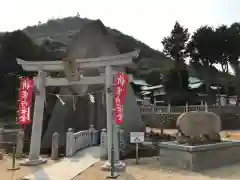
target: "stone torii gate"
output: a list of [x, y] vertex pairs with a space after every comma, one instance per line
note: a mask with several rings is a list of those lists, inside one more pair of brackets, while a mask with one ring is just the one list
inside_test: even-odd
[[[41, 164], [46, 162], [46, 160], [40, 157], [41, 141], [42, 128], [43, 120], [44, 107], [46, 96], [46, 92], [45, 88], [48, 86], [63, 86], [84, 85], [101, 84], [105, 84], [106, 101], [107, 121], [108, 145], [108, 159], [110, 163], [111, 157], [111, 148], [110, 144], [112, 143], [112, 126], [113, 116], [112, 112], [113, 106], [113, 95], [111, 91], [108, 90], [112, 88], [113, 82], [113, 72], [112, 68], [118, 66], [123, 66], [132, 63], [132, 59], [137, 57], [139, 55], [139, 51], [133, 51], [133, 52], [111, 56], [104, 56], [95, 58], [81, 59], [76, 59], [76, 66], [82, 69], [99, 68], [105, 68], [105, 73], [95, 77], [84, 77], [77, 81], [69, 81], [65, 78], [55, 78], [46, 76], [46, 72], [59, 72], [64, 71], [64, 66], [63, 61], [25, 61], [17, 58], [17, 63], [22, 66], [23, 70], [28, 71], [34, 72], [38, 72], [37, 76], [34, 80], [36, 89], [35, 96], [35, 102], [33, 119], [31, 139], [29, 157], [23, 164], [28, 165], [34, 165]], [[118, 146], [116, 141], [114, 140], [115, 146]], [[118, 138], [115, 135], [114, 139]], [[130, 75], [130, 80], [132, 79]]]

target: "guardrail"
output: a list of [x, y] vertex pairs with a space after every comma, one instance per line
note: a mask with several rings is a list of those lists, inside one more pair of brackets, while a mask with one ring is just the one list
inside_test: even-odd
[[78, 151], [84, 148], [91, 146], [98, 145], [99, 143], [99, 131], [94, 129], [95, 128], [91, 125], [89, 129], [90, 130], [85, 130], [74, 133], [73, 129], [71, 128], [69, 128], [66, 136], [66, 156], [68, 157], [72, 156]]

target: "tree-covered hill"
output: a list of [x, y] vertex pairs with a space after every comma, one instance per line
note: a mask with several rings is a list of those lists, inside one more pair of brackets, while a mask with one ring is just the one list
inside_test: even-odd
[[[63, 52], [77, 33], [87, 24], [93, 22], [92, 20], [77, 16], [60, 19], [52, 19], [45, 23], [38, 22], [38, 25], [26, 27], [22, 30], [6, 33], [0, 33], [0, 117], [5, 117], [11, 114], [15, 114], [17, 108], [16, 104], [18, 93], [17, 91], [18, 83], [17, 77], [8, 74], [19, 74], [23, 72], [16, 62], [16, 58], [21, 58], [25, 60], [41, 60], [43, 61], [61, 59], [61, 57], [65, 55]], [[174, 49], [171, 43], [177, 44], [173, 36], [168, 37], [163, 40], [165, 51], [164, 53], [153, 49], [131, 36], [112, 28], [107, 27], [107, 29], [115, 38], [117, 43], [117, 47], [121, 53], [129, 52], [135, 49], [140, 49], [140, 56], [136, 60], [136, 65], [133, 73], [138, 77], [147, 79], [148, 75], [159, 75], [159, 72], [166, 74], [174, 68], [187, 67], [188, 74], [191, 76], [196, 76], [202, 79], [208, 78], [208, 81], [214, 81], [218, 83], [227, 84], [232, 77], [227, 74], [229, 73], [221, 73], [214, 68], [214, 66], [209, 67], [196, 65], [193, 64], [189, 66], [183, 65], [184, 59], [187, 55], [187, 49], [191, 57], [196, 62], [204, 58], [208, 60], [207, 58], [198, 56], [198, 59], [195, 58], [195, 50], [206, 46], [203, 44], [199, 44], [199, 37], [205, 40], [204, 44], [207, 44], [209, 38], [205, 38], [204, 30], [197, 32], [191, 37], [195, 38], [190, 41], [192, 46], [183, 47], [179, 46], [182, 54], [181, 58], [177, 62], [176, 48]], [[185, 45], [187, 42], [188, 34], [186, 34], [184, 41]], [[176, 35], [177, 31], [173, 29], [172, 33]], [[181, 26], [176, 23], [178, 28], [181, 30]], [[211, 52], [207, 51], [208, 53], [215, 52], [213, 49]], [[205, 53], [205, 48], [201, 56]], [[174, 79], [174, 83], [178, 80]], [[176, 61], [178, 65], [176, 67]], [[156, 79], [160, 79], [157, 76]]]
[[[59, 19], [51, 19], [44, 23], [39, 22], [39, 24], [34, 26], [29, 26], [22, 30], [27, 34], [27, 35], [33, 39], [33, 41], [49, 49], [49, 43], [53, 49], [61, 47], [65, 48], [69, 43], [76, 33], [80, 31], [85, 25], [92, 22], [93, 20], [88, 19], [77, 16], [72, 16], [74, 17], [70, 17]], [[117, 46], [120, 52], [122, 53], [131, 51], [135, 49], [140, 49], [140, 56], [137, 60], [149, 68], [147, 71], [139, 68], [137, 74], [145, 74], [150, 71], [160, 69], [164, 71], [169, 69], [173, 67], [173, 60], [165, 55], [164, 53], [153, 49], [147, 45], [138, 40], [131, 36], [112, 28], [107, 27], [108, 31], [114, 35], [117, 41]], [[194, 69], [191, 67], [191, 75], [198, 76]], [[137, 66], [140, 67], [140, 65]]]
[[[50, 38], [54, 41], [58, 41], [63, 44], [66, 45], [70, 42], [72, 37], [84, 27], [87, 23], [90, 23], [94, 20], [90, 20], [85, 18], [81, 18], [77, 16], [73, 16], [75, 17], [69, 17], [61, 19], [54, 19], [50, 20], [46, 23], [40, 23], [36, 26], [26, 27], [26, 28], [22, 30], [28, 35], [36, 42], [40, 44], [45, 40]], [[147, 45], [137, 40], [133, 37], [125, 34], [115, 29], [107, 28], [109, 31], [111, 33], [116, 37], [118, 49], [122, 52], [126, 52], [130, 51], [134, 49], [140, 49], [141, 54], [141, 57], [145, 57], [159, 59], [159, 60], [166, 59], [165, 55], [162, 52], [154, 50]]]

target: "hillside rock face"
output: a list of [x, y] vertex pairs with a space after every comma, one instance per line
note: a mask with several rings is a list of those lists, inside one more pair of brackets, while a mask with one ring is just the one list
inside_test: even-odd
[[[88, 129], [90, 124], [93, 124], [96, 129], [101, 130], [102, 128], [106, 128], [106, 108], [104, 90], [104, 84], [101, 85], [79, 85], [71, 87], [60, 87], [60, 94], [64, 94], [79, 93], [79, 91], [81, 96], [75, 97], [76, 104], [75, 102], [76, 111], [73, 107], [73, 98], [68, 96], [61, 97], [65, 103], [64, 106], [57, 100], [51, 114], [47, 128], [42, 138], [42, 148], [51, 148], [51, 137], [53, 132], [57, 132], [60, 133], [60, 145], [65, 146], [66, 133], [68, 128], [72, 128], [76, 130], [83, 130]], [[101, 56], [114, 55], [119, 54], [114, 37], [109, 33], [101, 21], [97, 20], [88, 24], [78, 33], [74, 37], [68, 48], [68, 56], [72, 58], [91, 58]], [[139, 131], [143, 127], [141, 119], [140, 110], [136, 102], [135, 95], [130, 85], [128, 84], [124, 107], [124, 119], [123, 128], [126, 134], [124, 134], [126, 141], [130, 140], [128, 135], [130, 131]], [[102, 73], [104, 73], [104, 68], [97, 68], [99, 69], [88, 70], [84, 70], [84, 76], [98, 76]], [[91, 93], [95, 98], [95, 103], [91, 104], [87, 93]], [[120, 67], [116, 70], [124, 71], [124, 67]]]

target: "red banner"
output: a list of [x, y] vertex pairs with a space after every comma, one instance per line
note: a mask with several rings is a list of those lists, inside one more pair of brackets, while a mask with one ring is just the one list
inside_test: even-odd
[[33, 80], [29, 78], [21, 78], [20, 81], [19, 101], [18, 110], [18, 124], [22, 125], [23, 124], [29, 124], [30, 122], [30, 108], [32, 101], [32, 95], [34, 84]]
[[126, 87], [128, 83], [128, 75], [124, 74], [120, 72], [117, 72], [116, 75], [114, 83], [114, 117], [116, 124], [121, 125], [123, 121], [123, 110], [124, 98], [126, 94]]

